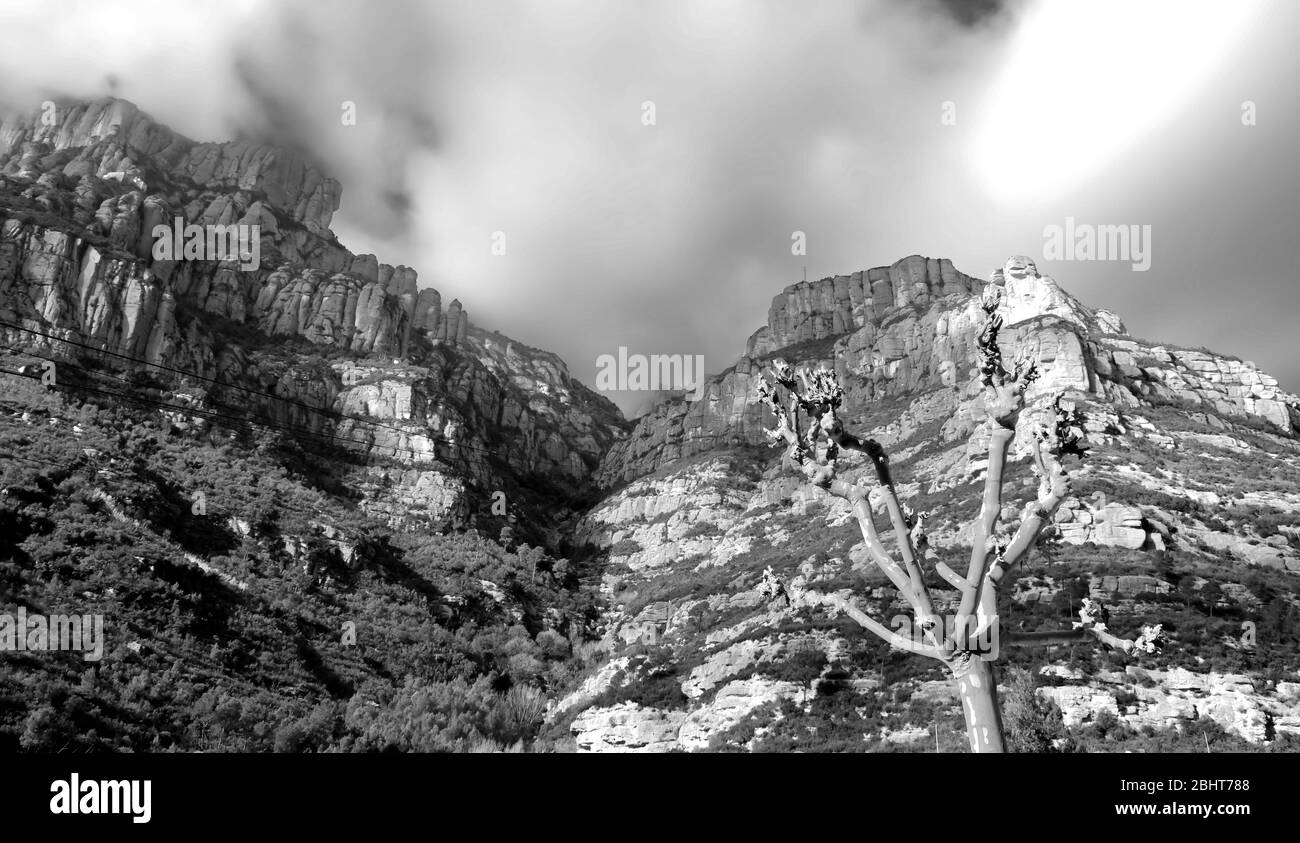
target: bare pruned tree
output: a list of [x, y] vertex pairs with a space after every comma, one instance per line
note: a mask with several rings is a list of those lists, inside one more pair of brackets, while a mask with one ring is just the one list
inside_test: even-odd
[[[1005, 746], [993, 661], [998, 653], [997, 594], [1037, 542], [1071, 487], [1062, 460], [1069, 455], [1084, 456], [1081, 412], [1057, 395], [1032, 433], [1032, 467], [1039, 481], [1036, 499], [1028, 503], [1010, 540], [999, 538], [997, 528], [1001, 513], [1004, 469], [1024, 402], [1026, 387], [1039, 376], [1034, 362], [1020, 358], [1007, 370], [999, 347], [1001, 287], [989, 286], [981, 301], [987, 317], [978, 342], [989, 438], [989, 459], [980, 512], [973, 526], [970, 559], [964, 576], [941, 561], [932, 562], [932, 571], [954, 590], [955, 615], [943, 619], [937, 614], [919, 554], [926, 548], [922, 517], [900, 503], [884, 448], [875, 440], [859, 438], [845, 429], [838, 415], [844, 391], [833, 371], [796, 369], [778, 359], [758, 391], [777, 419], [767, 436], [784, 447], [782, 462], [810, 482], [851, 505], [870, 557], [912, 608], [915, 634], [909, 638], [842, 597], [810, 591], [795, 593], [783, 585], [782, 592], [797, 604], [831, 606], [897, 648], [936, 659], [950, 670], [956, 682], [972, 752], [1004, 752]], [[1154, 652], [1161, 637], [1160, 626], [1145, 626], [1137, 640], [1126, 640], [1109, 633], [1100, 607], [1089, 599], [1073, 629], [1023, 636], [1025, 643], [1057, 643], [1089, 637], [1126, 652]], [[873, 464], [876, 482], [849, 482], [836, 475], [843, 451], [864, 454]], [[883, 504], [895, 537], [894, 554], [886, 548], [877, 529], [871, 503], [873, 492]], [[776, 593], [776, 586], [768, 581], [766, 591]]]

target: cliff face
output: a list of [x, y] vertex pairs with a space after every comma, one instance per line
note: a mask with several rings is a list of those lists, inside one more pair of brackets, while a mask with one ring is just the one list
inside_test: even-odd
[[746, 356], [755, 357], [801, 342], [837, 337], [869, 325], [878, 325], [888, 312], [910, 305], [925, 307], [936, 298], [978, 292], [983, 282], [957, 271], [948, 259], [932, 259], [912, 255], [886, 267], [878, 267], [848, 275], [791, 285], [773, 299], [769, 311], [768, 324], [753, 334], [747, 343]]
[[[773, 300], [767, 325], [749, 338], [746, 353], [729, 369], [710, 379], [703, 399], [697, 402], [669, 401], [639, 420], [627, 440], [617, 443], [603, 461], [598, 476], [607, 485], [628, 481], [680, 459], [725, 444], [763, 442], [764, 415], [756, 391], [763, 369], [777, 356], [794, 363], [834, 368], [845, 386], [849, 411], [863, 415], [873, 403], [917, 397], [935, 390], [947, 393], [948, 409], [969, 432], [979, 420], [980, 400], [975, 388], [976, 340], [983, 318], [978, 299], [986, 283], [954, 270], [948, 261], [912, 256], [890, 266], [789, 287]], [[1086, 307], [1024, 257], [1016, 257], [995, 273], [1011, 344], [1035, 359], [1044, 375], [1034, 386], [1029, 400], [1066, 389], [1121, 407], [1167, 402], [1189, 403], [1214, 416], [1261, 419], [1288, 433], [1295, 428], [1298, 401], [1253, 364], [1199, 350], [1178, 349], [1129, 337], [1116, 314]]]
[[[419, 288], [416, 270], [348, 252], [328, 228], [341, 196], [341, 187], [302, 156], [269, 146], [241, 143], [197, 143], [172, 132], [126, 101], [57, 104], [53, 113], [9, 116], [0, 125], [0, 322], [0, 336], [8, 343], [67, 350], [47, 335], [275, 396], [212, 387], [204, 396], [259, 411], [275, 421], [341, 437], [343, 446], [405, 466], [376, 479], [369, 504], [402, 525], [444, 521], [481, 507], [487, 490], [509, 488], [527, 475], [546, 475], [573, 493], [585, 488], [601, 455], [622, 432], [622, 417], [612, 404], [573, 380], [559, 358], [473, 327], [459, 299], [444, 306], [439, 290]], [[155, 258], [154, 228], [179, 219], [184, 226], [258, 226], [257, 261]], [[379, 425], [336, 418], [361, 413]]]
[[220, 195], [243, 194], [252, 200], [237, 208], [241, 213], [260, 201], [318, 236], [332, 240], [328, 225], [341, 200], [341, 187], [336, 180], [328, 178], [302, 156], [276, 147], [239, 142], [196, 143], [159, 124], [129, 101], [108, 98], [94, 101], [57, 103], [53, 111], [9, 115], [0, 124], [0, 172], [37, 182], [46, 177], [46, 189], [57, 187], [49, 177], [53, 172], [76, 182], [79, 206], [85, 209], [99, 179], [137, 186], [141, 191], [151, 185], [167, 194], [184, 186], [194, 195], [190, 201], [210, 200], [200, 208], [192, 208], [186, 219], [197, 217], [195, 210], [207, 210]]
[[[128, 102], [110, 99], [57, 106], [48, 126], [41, 112], [0, 122], [0, 185], [3, 189], [3, 280], [46, 321], [99, 338], [112, 337], [122, 354], [167, 353], [149, 337], [167, 337], [174, 302], [183, 302], [196, 310], [247, 323], [268, 334], [298, 336], [365, 354], [405, 355], [412, 330], [455, 341], [464, 315], [457, 306], [452, 322], [445, 325], [437, 290], [418, 291], [415, 270], [379, 263], [373, 255], [354, 255], [340, 245], [328, 227], [342, 188], [301, 157], [276, 148], [242, 143], [196, 144], [157, 123]], [[260, 266], [248, 271], [231, 260], [153, 260], [155, 225], [172, 226], [178, 216], [186, 224], [260, 226]]]

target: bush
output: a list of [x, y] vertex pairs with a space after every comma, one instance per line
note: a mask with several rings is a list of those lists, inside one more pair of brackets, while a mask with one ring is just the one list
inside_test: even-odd
[[629, 537], [621, 540], [609, 548], [609, 552], [610, 556], [628, 556], [640, 552], [643, 548], [639, 543]]
[[1054, 701], [1037, 693], [1038, 682], [1034, 673], [1028, 670], [1017, 668], [1010, 671], [1008, 679], [1000, 693], [1006, 742], [1008, 751], [1022, 753], [1048, 753], [1058, 751], [1057, 741], [1065, 737], [1063, 718], [1059, 708]]
[[687, 539], [708, 536], [717, 536], [721, 534], [719, 528], [713, 523], [705, 521], [696, 521], [683, 533], [682, 538]]

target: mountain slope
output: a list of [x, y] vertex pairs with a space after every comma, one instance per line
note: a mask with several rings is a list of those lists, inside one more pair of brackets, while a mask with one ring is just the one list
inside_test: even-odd
[[[936, 739], [959, 748], [962, 723], [944, 679], [923, 660], [893, 651], [842, 617], [765, 601], [758, 592], [762, 573], [769, 566], [789, 583], [862, 598], [878, 618], [901, 625], [906, 607], [869, 563], [847, 505], [786, 475], [762, 441], [766, 419], [756, 389], [765, 367], [779, 357], [799, 367], [833, 367], [846, 389], [843, 413], [852, 429], [885, 445], [901, 497], [928, 517], [926, 531], [940, 558], [955, 566], [968, 548], [967, 526], [977, 509], [988, 449], [975, 346], [985, 285], [939, 261], [912, 256], [886, 268], [785, 288], [737, 365], [713, 378], [703, 401], [662, 404], [606, 455], [599, 473], [617, 489], [583, 519], [579, 536], [611, 551], [605, 580], [611, 660], [554, 713], [554, 729], [571, 731], [581, 748], [594, 751], [724, 748], [861, 750], [916, 746], [939, 723]], [[1043, 375], [1030, 388], [1020, 426], [1026, 429], [1053, 395], [1062, 394], [1084, 411], [1090, 448], [1048, 540], [999, 612], [1024, 630], [1067, 628], [1082, 595], [1109, 602], [1117, 630], [1161, 621], [1177, 642], [1165, 655], [1142, 662], [1087, 647], [1012, 653], [1010, 664], [1035, 668], [1078, 741], [1147, 748], [1183, 739], [1143, 736], [1142, 729], [1211, 730], [1246, 747], [1300, 731], [1300, 634], [1296, 574], [1300, 572], [1300, 441], [1296, 439], [1297, 400], [1251, 364], [1207, 352], [1158, 345], [1127, 336], [1116, 315], [1086, 307], [1023, 257], [1014, 257], [989, 280], [1000, 289], [1004, 353], [1033, 358]], [[1020, 430], [1002, 518], [1010, 531], [1033, 492]], [[848, 455], [849, 477], [865, 470]]]
[[[416, 272], [346, 251], [328, 228], [342, 189], [302, 157], [273, 147], [242, 143], [199, 144], [177, 135], [124, 100], [59, 103], [49, 126], [42, 112], [0, 122], [0, 545], [0, 627], [13, 612], [102, 615], [103, 661], [84, 661], [79, 653], [0, 652], [0, 748], [38, 750], [465, 750], [531, 743], [547, 700], [570, 681], [595, 618], [592, 558], [563, 557], [561, 523], [593, 494], [593, 470], [625, 424], [616, 407], [575, 380], [557, 356], [471, 324], [462, 303], [416, 287]], [[259, 262], [154, 256], [154, 226], [260, 226]]]

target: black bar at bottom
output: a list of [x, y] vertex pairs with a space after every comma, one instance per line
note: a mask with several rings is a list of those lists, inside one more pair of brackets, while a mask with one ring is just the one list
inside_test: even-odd
[[[1294, 812], [1294, 758], [1280, 754], [987, 756], [903, 754], [821, 755], [275, 755], [168, 755], [10, 755], [0, 760], [0, 815], [23, 828], [132, 834], [195, 829], [203, 832], [281, 829], [292, 831], [423, 827], [435, 822], [449, 834], [460, 822], [487, 823], [494, 834], [512, 825], [536, 833], [538, 822], [561, 833], [580, 833], [601, 820], [616, 828], [663, 822], [675, 828], [772, 831], [771, 822], [814, 828], [828, 821], [844, 832], [908, 810], [920, 811], [933, 834], [972, 811], [991, 811], [996, 825], [1026, 822], [1045, 831], [1059, 826], [1182, 831], [1194, 823], [1213, 833], [1232, 833], [1251, 824], [1286, 821]], [[139, 809], [148, 781], [148, 822]]]

